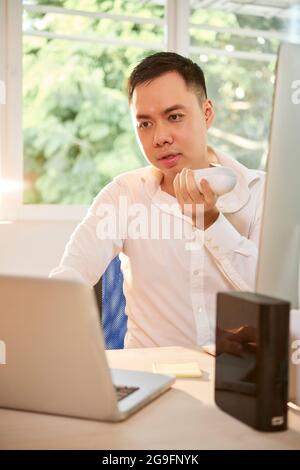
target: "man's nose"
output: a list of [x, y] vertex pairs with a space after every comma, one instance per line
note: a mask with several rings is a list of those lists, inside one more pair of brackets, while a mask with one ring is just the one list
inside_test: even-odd
[[158, 147], [162, 146], [167, 143], [170, 144], [174, 143], [173, 142], [173, 139], [170, 133], [165, 127], [161, 126], [157, 126], [155, 130], [154, 136], [153, 139], [153, 145], [154, 147]]

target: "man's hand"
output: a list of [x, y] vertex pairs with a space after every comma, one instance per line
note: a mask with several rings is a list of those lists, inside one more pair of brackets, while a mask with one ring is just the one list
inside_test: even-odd
[[246, 351], [252, 353], [256, 353], [257, 349], [257, 329], [252, 326], [246, 325], [241, 326], [241, 327], [233, 329], [224, 329], [224, 330], [217, 328], [217, 340], [218, 348], [217, 355], [218, 355], [224, 352], [237, 356], [242, 356], [242, 353]]
[[[216, 206], [217, 197], [211, 189], [207, 180], [203, 179], [200, 181], [201, 189], [197, 187], [192, 171], [192, 170], [184, 168], [181, 172], [176, 175], [173, 184], [176, 198], [184, 214], [191, 217], [195, 226], [205, 230], [216, 221], [219, 215], [219, 212]], [[187, 211], [187, 207], [183, 207], [188, 204], [192, 211]], [[204, 216], [204, 228], [203, 225], [203, 214]]]

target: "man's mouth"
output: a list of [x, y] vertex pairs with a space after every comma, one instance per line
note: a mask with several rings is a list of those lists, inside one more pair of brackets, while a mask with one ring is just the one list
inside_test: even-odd
[[176, 157], [174, 156], [179, 154], [175, 153], [170, 153], [165, 155], [164, 155], [161, 157], [159, 157], [159, 160], [165, 160], [167, 158]]
[[163, 165], [167, 167], [171, 167], [176, 165], [181, 155], [180, 153], [176, 154], [171, 154], [165, 155], [159, 158], [159, 161], [162, 162]]
[[171, 159], [180, 155], [179, 153], [174, 154], [174, 153], [170, 154], [167, 154], [163, 156], [159, 157], [159, 160], [171, 160]]

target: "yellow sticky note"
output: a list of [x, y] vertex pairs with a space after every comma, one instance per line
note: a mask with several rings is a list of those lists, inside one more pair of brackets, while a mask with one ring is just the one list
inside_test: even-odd
[[202, 376], [202, 372], [197, 362], [186, 362], [184, 363], [153, 363], [153, 371], [156, 373], [167, 374], [174, 375], [179, 378], [196, 378]]

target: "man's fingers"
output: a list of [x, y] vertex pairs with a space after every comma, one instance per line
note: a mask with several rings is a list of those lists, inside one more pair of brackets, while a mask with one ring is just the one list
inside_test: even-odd
[[189, 168], [186, 173], [186, 184], [187, 190], [191, 198], [194, 202], [201, 203], [203, 198], [198, 187], [197, 186], [194, 176], [191, 170]]
[[207, 205], [211, 206], [215, 205], [217, 198], [215, 194], [210, 187], [208, 182], [206, 179], [202, 179], [200, 183], [200, 190], [202, 193], [204, 197], [205, 201]]
[[183, 204], [184, 204], [180, 190], [180, 183], [179, 172], [175, 177], [173, 181], [173, 186], [176, 198], [180, 206], [183, 208]]
[[174, 177], [173, 184], [175, 195], [183, 213], [194, 220], [192, 222], [198, 226], [204, 227], [204, 221], [203, 214], [207, 211], [212, 209], [215, 205], [217, 198], [209, 186], [208, 182], [203, 178], [200, 183], [202, 191], [197, 187], [192, 170], [185, 168]]
[[188, 212], [187, 207], [187, 206], [191, 203], [184, 198], [184, 192], [183, 194], [182, 189], [180, 181], [180, 174], [178, 173], [174, 179], [173, 181], [173, 185], [175, 194], [175, 196], [180, 206], [183, 213], [186, 212]]
[[187, 175], [186, 177], [187, 170], [185, 167], [181, 172], [179, 176], [180, 180], [180, 190], [183, 199], [186, 204], [192, 203], [192, 200], [187, 188], [187, 180], [186, 182]]

